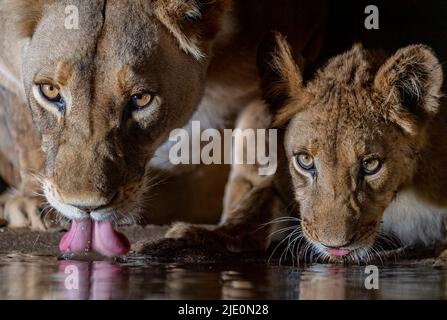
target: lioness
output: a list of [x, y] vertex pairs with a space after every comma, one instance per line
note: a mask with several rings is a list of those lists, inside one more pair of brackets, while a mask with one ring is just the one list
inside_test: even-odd
[[279, 34], [273, 34], [264, 41], [259, 50], [259, 68], [263, 79], [262, 83], [264, 98], [274, 119], [273, 126], [282, 129], [283, 145], [282, 164], [285, 174], [278, 172], [274, 187], [285, 207], [295, 202], [299, 210], [300, 224], [288, 241], [289, 245], [304, 236], [315, 256], [331, 261], [366, 261], [382, 249], [380, 243], [398, 242], [402, 246], [418, 244], [432, 245], [446, 240], [444, 220], [447, 213], [447, 146], [447, 115], [445, 105], [441, 103], [443, 75], [440, 63], [430, 48], [422, 45], [411, 45], [389, 55], [378, 50], [367, 50], [358, 44], [349, 51], [333, 58], [306, 83], [303, 80], [301, 67], [295, 61], [285, 38]]
[[[172, 129], [185, 126], [191, 118], [200, 119], [210, 127], [223, 128], [244, 107], [258, 103], [260, 96], [256, 66], [256, 47], [263, 34], [273, 28], [290, 34], [296, 49], [303, 51], [310, 66], [317, 58], [324, 39], [326, 15], [326, 1], [283, 1], [280, 8], [273, 0], [259, 2], [254, 0], [235, 1], [233, 5], [230, 0], [69, 0], [0, 0], [0, 174], [15, 190], [4, 196], [3, 215], [12, 227], [45, 228], [40, 216], [42, 197], [61, 214], [89, 229], [92, 219], [104, 242], [118, 243], [115, 252], [120, 252], [119, 237], [111, 229], [111, 220], [141, 209], [147, 212], [146, 201], [152, 175], [150, 167], [170, 171], [174, 170], [167, 159], [169, 145], [164, 143]], [[178, 185], [179, 189], [167, 190], [164, 209], [179, 213], [177, 219], [183, 219], [184, 203], [177, 203], [178, 193], [184, 193], [200, 205], [214, 189]], [[250, 178], [233, 173], [229, 185], [236, 180], [241, 188], [227, 197], [225, 212], [229, 212], [252, 184]], [[211, 178], [205, 176], [195, 180], [198, 184]], [[214, 213], [220, 209], [220, 204], [214, 204]], [[80, 247], [87, 239], [78, 239]], [[109, 248], [108, 254], [114, 254], [114, 248]], [[208, 185], [218, 185], [216, 180]]]

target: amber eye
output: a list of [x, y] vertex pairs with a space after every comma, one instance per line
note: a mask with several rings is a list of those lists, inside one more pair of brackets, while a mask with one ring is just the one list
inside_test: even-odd
[[144, 94], [137, 94], [132, 96], [132, 105], [137, 109], [141, 109], [146, 107], [150, 105], [153, 99], [153, 96], [150, 94], [146, 93]]
[[371, 175], [375, 174], [381, 170], [382, 164], [381, 160], [377, 158], [370, 158], [372, 159], [363, 160], [362, 163], [362, 172], [366, 175]]
[[306, 171], [312, 171], [315, 169], [314, 158], [310, 155], [305, 153], [302, 153], [295, 155], [294, 159], [295, 163], [294, 164], [300, 168]]
[[39, 87], [41, 94], [48, 100], [52, 102], [59, 102], [61, 99], [60, 93], [60, 89], [57, 87], [51, 84], [40, 84]]

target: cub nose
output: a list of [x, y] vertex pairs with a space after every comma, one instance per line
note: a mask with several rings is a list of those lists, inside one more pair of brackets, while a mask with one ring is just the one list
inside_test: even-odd
[[331, 245], [323, 243], [322, 241], [321, 244], [322, 245], [328, 249], [339, 249], [344, 247], [348, 247], [352, 242], [350, 241], [348, 242], [347, 242], [341, 245], [337, 245], [331, 244]]

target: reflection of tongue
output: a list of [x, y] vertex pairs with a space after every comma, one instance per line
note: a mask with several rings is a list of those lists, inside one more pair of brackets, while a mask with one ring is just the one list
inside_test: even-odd
[[127, 253], [130, 249], [130, 244], [127, 238], [122, 234], [114, 230], [111, 221], [96, 221], [92, 222], [91, 220], [79, 221], [73, 220], [70, 230], [62, 237], [59, 247], [62, 252], [69, 252], [80, 253], [92, 250], [106, 256], [117, 256]]

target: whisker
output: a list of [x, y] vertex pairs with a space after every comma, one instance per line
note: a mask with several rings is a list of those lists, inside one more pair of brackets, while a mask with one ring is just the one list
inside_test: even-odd
[[281, 246], [281, 244], [287, 240], [287, 237], [284, 238], [284, 239], [277, 244], [270, 256], [268, 260], [268, 263], [270, 263], [271, 259], [275, 253], [279, 246]]
[[298, 230], [294, 230], [289, 234], [287, 238], [288, 238], [288, 243], [285, 249], [281, 255], [280, 259], [280, 263], [281, 261], [284, 253], [287, 255], [284, 257], [288, 258], [287, 257], [290, 252], [291, 252], [293, 257], [293, 251], [289, 251], [292, 237], [298, 232], [299, 232]]
[[296, 229], [296, 226], [288, 226], [290, 227], [285, 227], [274, 231], [269, 234], [268, 237], [271, 238], [275, 235], [281, 233], [285, 232], [292, 229]]

